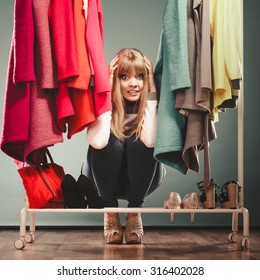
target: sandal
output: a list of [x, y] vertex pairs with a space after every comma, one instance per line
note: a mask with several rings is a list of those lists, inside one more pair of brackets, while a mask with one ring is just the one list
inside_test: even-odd
[[234, 209], [238, 208], [239, 200], [239, 193], [241, 189], [241, 187], [237, 181], [232, 180], [227, 182], [222, 186], [220, 195], [219, 196], [219, 201], [222, 209], [223, 208], [229, 208]]
[[218, 201], [218, 197], [216, 188], [219, 188], [218, 184], [213, 180], [215, 179], [211, 179], [210, 183], [208, 186], [204, 187], [203, 185], [203, 181], [197, 183], [197, 185], [200, 191], [200, 200], [202, 204], [203, 208], [207, 209], [211, 209], [216, 208], [216, 204]]

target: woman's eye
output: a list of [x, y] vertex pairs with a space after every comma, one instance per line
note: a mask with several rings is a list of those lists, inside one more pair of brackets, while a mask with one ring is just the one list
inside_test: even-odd
[[120, 73], [119, 78], [123, 80], [127, 80], [128, 78], [129, 77], [125, 74], [121, 74]]
[[141, 80], [145, 77], [144, 76], [143, 74], [139, 74], [137, 77], [137, 79]]

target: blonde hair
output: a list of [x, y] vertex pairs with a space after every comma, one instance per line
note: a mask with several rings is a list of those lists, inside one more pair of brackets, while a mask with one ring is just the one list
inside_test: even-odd
[[125, 119], [126, 111], [125, 101], [121, 92], [120, 81], [120, 74], [127, 74], [133, 71], [143, 75], [143, 79], [144, 85], [142, 93], [139, 99], [136, 104], [137, 108], [137, 116], [131, 130], [131, 135], [135, 134], [136, 139], [140, 137], [144, 116], [144, 112], [147, 98], [148, 94], [148, 76], [147, 69], [145, 63], [144, 58], [141, 52], [136, 49], [130, 48], [120, 50], [118, 54], [119, 58], [118, 62], [118, 66], [115, 72], [112, 89], [112, 111], [111, 130], [114, 135], [119, 139], [123, 141], [126, 137], [130, 136], [125, 134], [125, 132], [128, 128], [125, 123]]

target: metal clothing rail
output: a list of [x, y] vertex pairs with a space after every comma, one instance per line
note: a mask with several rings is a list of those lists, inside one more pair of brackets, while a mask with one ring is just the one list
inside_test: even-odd
[[[237, 209], [225, 209], [221, 208], [207, 209], [199, 208], [201, 209], [180, 209], [148, 208], [114, 208], [92, 209], [34, 209], [26, 207], [21, 210], [20, 219], [20, 235], [19, 239], [15, 240], [14, 245], [16, 249], [23, 249], [27, 243], [32, 243], [35, 238], [35, 229], [36, 213], [82, 213], [86, 214], [110, 212], [121, 213], [139, 212], [139, 213], [170, 214], [172, 219], [174, 214], [190, 213], [191, 215], [200, 214], [232, 214], [232, 231], [228, 236], [228, 241], [232, 243], [238, 242], [238, 217], [240, 213], [243, 218], [243, 236], [240, 242], [241, 249], [249, 249], [250, 245], [249, 238], [249, 211], [244, 206], [244, 88], [242, 82], [241, 87], [241, 93], [238, 101], [237, 116], [237, 125], [238, 131], [237, 133], [238, 149], [237, 153], [238, 157], [237, 162], [238, 160], [238, 181], [242, 187], [239, 193], [239, 204]], [[26, 226], [27, 214], [30, 214], [30, 219], [29, 234], [26, 233]], [[242, 56], [243, 54], [243, 10], [241, 12], [242, 18], [241, 22], [242, 46]], [[243, 8], [243, 0], [241, 6]], [[244, 61], [243, 56], [241, 61]]]
[[[236, 243], [238, 240], [238, 215], [242, 213], [243, 221], [243, 237], [240, 242], [241, 249], [249, 249], [250, 244], [249, 241], [249, 214], [247, 208], [229, 209], [218, 208], [212, 209], [177, 209], [153, 208], [148, 207], [146, 208], [110, 208], [94, 209], [92, 208], [86, 209], [34, 209], [25, 207], [21, 210], [20, 219], [20, 238], [14, 241], [14, 245], [16, 249], [23, 249], [27, 243], [31, 243], [35, 241], [36, 221], [36, 213], [65, 213], [69, 214], [74, 213], [88, 214], [109, 212], [112, 213], [132, 213], [136, 212], [143, 213], [166, 214], [170, 214], [172, 219], [174, 214], [189, 214], [193, 215], [198, 214], [213, 214], [211, 213], [220, 214], [232, 214], [232, 231], [227, 238], [230, 243]], [[30, 221], [29, 232], [27, 235], [26, 228], [26, 222], [28, 212], [30, 215]]]

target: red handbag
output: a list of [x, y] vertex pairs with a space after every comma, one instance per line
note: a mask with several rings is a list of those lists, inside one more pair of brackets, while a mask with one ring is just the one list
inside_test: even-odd
[[46, 153], [50, 161], [50, 163], [47, 162], [47, 156], [45, 162], [37, 166], [26, 166], [17, 170], [22, 179], [23, 185], [26, 192], [29, 205], [30, 208], [64, 208], [64, 202], [63, 193], [61, 187], [61, 183], [65, 175], [63, 167], [55, 163], [54, 162], [50, 153], [46, 147]]

